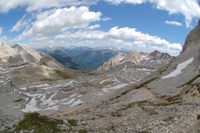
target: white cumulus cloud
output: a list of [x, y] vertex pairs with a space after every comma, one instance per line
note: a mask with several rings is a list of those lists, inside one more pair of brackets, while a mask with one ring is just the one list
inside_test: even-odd
[[165, 24], [173, 25], [178, 26], [182, 26], [182, 24], [176, 21], [165, 21]]
[[87, 28], [91, 30], [101, 27], [100, 26], [99, 24], [98, 24], [94, 24], [96, 25], [92, 25]]
[[141, 4], [147, 2], [149, 2], [155, 5], [156, 8], [160, 10], [165, 10], [169, 12], [169, 14], [183, 14], [185, 17], [186, 25], [187, 27], [191, 27], [191, 23], [194, 18], [200, 18], [200, 8], [198, 2], [198, 0], [165, 0], [104, 0], [110, 3], [118, 5], [119, 4], [124, 3], [137, 4]]
[[59, 7], [70, 6], [75, 5], [73, 6], [84, 5], [89, 5], [94, 4], [98, 1], [96, 0], [92, 0], [94, 1], [88, 0], [57, 0], [1, 0], [0, 5], [0, 13], [5, 13], [9, 11], [18, 7], [26, 7], [27, 12], [28, 11], [32, 11], [40, 9], [45, 9], [55, 7]]
[[156, 36], [150, 36], [152, 35], [142, 33], [134, 28], [124, 27], [125, 28], [113, 27], [108, 31], [106, 33], [105, 31], [93, 30], [90, 31], [80, 30], [74, 32], [70, 32], [70, 31], [60, 34], [55, 37], [56, 39], [69, 40], [75, 40], [79, 39], [82, 41], [90, 42], [90, 46], [91, 44], [95, 45], [100, 42], [100, 43], [105, 44], [114, 44], [120, 46], [135, 48], [145, 48], [147, 52], [155, 49], [162, 51], [167, 52], [173, 55], [178, 55], [182, 49], [182, 47], [180, 44], [176, 43], [170, 43], [167, 41]]
[[85, 28], [92, 22], [93, 22], [101, 20], [101, 13], [99, 12], [94, 12], [90, 11], [88, 7], [84, 6], [78, 7], [73, 6], [69, 8], [62, 8], [53, 10], [49, 10], [38, 14], [35, 22], [33, 22], [31, 28], [23, 32], [23, 35], [26, 36], [32, 35], [41, 36], [51, 36], [59, 32], [61, 32], [65, 31], [69, 29]]

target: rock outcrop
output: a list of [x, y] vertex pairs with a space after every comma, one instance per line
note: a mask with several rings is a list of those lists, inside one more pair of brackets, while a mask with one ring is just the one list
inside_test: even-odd
[[34, 57], [37, 63], [41, 60], [42, 56], [35, 50], [25, 45], [26, 46], [22, 46], [22, 48]]
[[185, 41], [185, 43], [183, 47], [183, 51], [181, 52], [184, 52], [190, 49], [200, 46], [200, 23], [190, 32]]
[[25, 50], [19, 45], [17, 44], [15, 44], [10, 47], [13, 48], [20, 56], [21, 54], [21, 58], [25, 61], [23, 62], [29, 62], [32, 63], [30, 62], [35, 63], [36, 62], [36, 58], [29, 53]]
[[132, 50], [134, 51], [130, 51], [127, 55], [121, 53], [113, 57], [107, 62], [106, 62], [100, 67], [96, 70], [99, 72], [107, 71], [113, 69], [118, 66], [125, 63], [130, 62], [134, 64], [136, 65], [134, 66], [138, 66], [143, 67], [141, 66], [147, 67], [156, 68], [156, 69], [164, 66], [170, 62], [174, 57], [173, 57], [166, 53], [162, 53], [158, 51], [150, 52], [152, 53], [139, 52], [135, 50]]

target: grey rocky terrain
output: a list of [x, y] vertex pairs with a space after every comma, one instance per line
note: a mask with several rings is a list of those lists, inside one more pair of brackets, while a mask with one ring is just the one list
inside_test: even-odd
[[133, 50], [126, 54], [120, 53], [117, 55], [113, 57], [107, 62], [105, 62], [102, 66], [97, 69], [98, 72], [102, 72], [107, 71], [114, 69], [119, 66], [124, 64], [128, 62], [134, 67], [136, 68], [136, 67], [144, 69], [146, 68], [153, 69], [157, 69], [167, 65], [174, 57], [173, 57], [166, 53], [160, 53], [159, 51], [155, 51], [150, 53], [139, 52], [135, 50]]
[[[199, 30], [200, 24], [188, 35], [182, 52], [179, 56], [175, 58], [163, 53], [156, 51], [151, 53], [147, 53], [132, 51], [128, 54], [120, 54], [112, 58], [97, 70], [93, 73], [86, 73], [69, 70], [65, 70], [62, 66], [48, 55], [31, 54], [24, 48], [22, 49], [15, 45], [10, 47], [3, 43], [1, 47], [9, 48], [4, 52], [2, 52], [5, 48], [0, 49], [1, 56], [0, 85], [0, 105], [0, 127], [2, 132], [33, 132], [36, 130], [26, 131], [27, 130], [16, 131], [15, 126], [23, 117], [23, 115], [32, 112], [37, 112], [42, 115], [45, 115], [53, 119], [60, 119], [64, 121], [59, 127], [62, 132], [70, 132], [113, 133], [120, 133], [124, 132], [131, 133], [143, 133], [147, 132], [158, 133], [189, 133], [191, 132], [196, 133], [200, 132], [200, 84], [199, 61], [200, 57], [199, 48], [200, 50]], [[10, 60], [13, 58], [17, 59], [17, 63]], [[74, 120], [75, 124], [71, 124], [69, 120]], [[27, 62], [29, 58], [32, 62]]]

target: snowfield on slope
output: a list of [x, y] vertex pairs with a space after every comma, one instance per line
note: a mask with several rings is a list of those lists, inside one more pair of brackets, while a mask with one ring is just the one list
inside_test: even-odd
[[176, 70], [173, 71], [169, 74], [161, 78], [161, 79], [172, 78], [170, 77], [175, 77], [182, 73], [182, 70], [186, 68], [190, 63], [193, 63], [191, 62], [195, 59], [193, 57], [189, 59], [184, 62], [179, 64], [176, 69]]

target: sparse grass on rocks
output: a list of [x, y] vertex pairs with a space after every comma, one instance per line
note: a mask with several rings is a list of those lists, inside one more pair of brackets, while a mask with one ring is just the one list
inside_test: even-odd
[[23, 130], [25, 130], [29, 132], [32, 131], [34, 131], [34, 133], [60, 133], [61, 131], [58, 127], [59, 124], [63, 124], [63, 120], [51, 119], [46, 116], [42, 116], [35, 112], [36, 113], [30, 113], [26, 114], [23, 120], [19, 122], [20, 123], [16, 126], [15, 131], [17, 132]]
[[79, 133], [87, 133], [87, 131], [82, 129], [77, 132]]
[[57, 75], [58, 75], [64, 79], [67, 79], [72, 78], [72, 75], [68, 74], [67, 72], [56, 69], [55, 71]]
[[74, 119], [70, 119], [69, 121], [68, 119], [68, 123], [72, 126], [77, 126], [78, 121]]
[[200, 74], [197, 75], [190, 80], [184, 84], [179, 87], [183, 87], [185, 85], [189, 85], [193, 83], [196, 79], [200, 77]]

